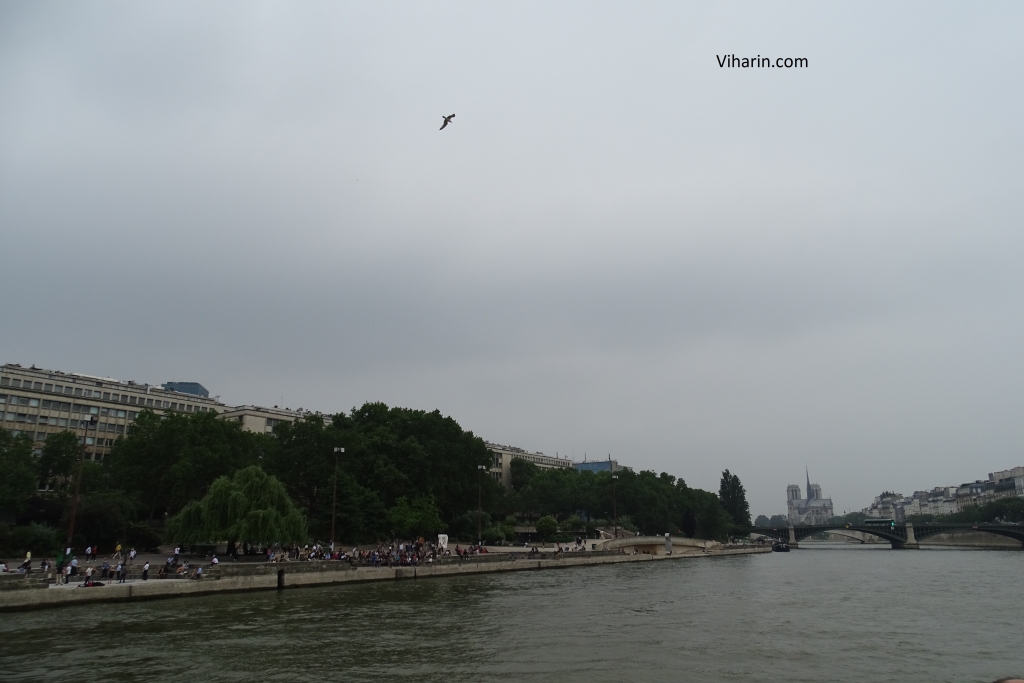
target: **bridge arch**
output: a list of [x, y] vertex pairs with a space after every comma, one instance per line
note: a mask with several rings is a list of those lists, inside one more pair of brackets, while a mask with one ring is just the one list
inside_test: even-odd
[[868, 524], [853, 524], [802, 526], [769, 529], [765, 528], [756, 528], [756, 532], [788, 542], [793, 545], [815, 533], [853, 531], [876, 536], [890, 542], [893, 548], [916, 548], [921, 540], [942, 533], [983, 532], [1010, 538], [1020, 541], [1024, 550], [1024, 526], [1011, 524], [928, 524], [914, 525], [909, 523], [892, 526], [887, 526]]

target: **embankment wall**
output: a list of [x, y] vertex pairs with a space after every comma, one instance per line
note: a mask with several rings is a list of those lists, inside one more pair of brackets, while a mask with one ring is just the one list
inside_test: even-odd
[[205, 595], [227, 592], [270, 590], [339, 584], [433, 578], [449, 576], [565, 568], [634, 562], [666, 561], [676, 559], [770, 552], [770, 548], [745, 547], [741, 548], [720, 548], [705, 552], [691, 552], [669, 555], [566, 554], [558, 558], [528, 559], [524, 557], [513, 559], [488, 558], [484, 561], [448, 561], [443, 564], [427, 565], [416, 567], [353, 567], [341, 562], [314, 562], [248, 565], [223, 565], [201, 581], [185, 579], [153, 579], [122, 584], [110, 583], [101, 587], [86, 588], [68, 587], [47, 587], [31, 590], [12, 590], [0, 592], [0, 611], [26, 610], [101, 602], [117, 602]]

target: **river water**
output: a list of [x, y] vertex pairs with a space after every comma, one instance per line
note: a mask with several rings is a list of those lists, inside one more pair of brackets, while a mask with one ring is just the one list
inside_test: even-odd
[[947, 550], [893, 551], [886, 548], [823, 544], [785, 554], [707, 558], [494, 575], [239, 594], [128, 604], [106, 604], [0, 615], [0, 677], [5, 681], [58, 680], [294, 681], [298, 680], [521, 681], [988, 681], [1007, 675], [1024, 675], [1024, 552]]

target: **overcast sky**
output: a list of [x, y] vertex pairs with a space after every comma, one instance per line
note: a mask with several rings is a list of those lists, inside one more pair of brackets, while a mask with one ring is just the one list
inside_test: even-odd
[[[740, 475], [755, 514], [785, 512], [785, 485], [803, 482], [805, 465], [839, 512], [862, 508], [884, 489], [903, 492], [972, 480], [1024, 462], [1024, 268], [1024, 93], [1024, 3], [998, 3], [392, 3], [51, 3], [7, 0], [0, 10], [0, 361], [149, 382], [197, 380], [226, 401], [338, 412], [372, 401], [442, 412], [488, 440], [577, 458], [614, 457], [633, 468], [666, 471], [714, 491], [724, 467]], [[724, 55], [808, 58], [806, 69], [718, 67]]]

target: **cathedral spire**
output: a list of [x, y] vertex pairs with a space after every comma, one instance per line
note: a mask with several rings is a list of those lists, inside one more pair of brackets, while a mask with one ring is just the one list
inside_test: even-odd
[[809, 478], [809, 474], [807, 466], [805, 466], [806, 484], [807, 484], [806, 493], [806, 498], [809, 500], [813, 498], [811, 488], [811, 484]]

